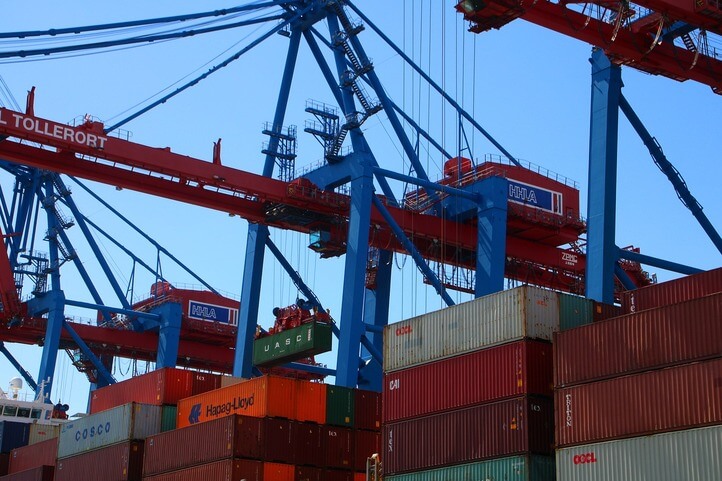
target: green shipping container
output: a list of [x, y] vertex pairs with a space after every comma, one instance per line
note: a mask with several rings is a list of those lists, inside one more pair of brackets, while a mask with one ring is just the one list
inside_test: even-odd
[[269, 336], [258, 339], [254, 341], [253, 361], [255, 365], [271, 366], [293, 361], [324, 352], [330, 351], [332, 346], [332, 335], [331, 324], [313, 322]]
[[346, 427], [354, 427], [354, 406], [355, 394], [353, 389], [339, 386], [328, 385], [327, 388], [326, 419], [326, 423], [330, 425]]
[[541, 456], [516, 456], [473, 463], [385, 477], [385, 481], [485, 481], [490, 480], [497, 481], [555, 481], [555, 462], [553, 457]]
[[177, 406], [163, 405], [161, 411], [161, 432], [170, 431], [176, 429]]
[[559, 293], [560, 329], [562, 331], [592, 323], [594, 316], [594, 302], [583, 297], [567, 294]]

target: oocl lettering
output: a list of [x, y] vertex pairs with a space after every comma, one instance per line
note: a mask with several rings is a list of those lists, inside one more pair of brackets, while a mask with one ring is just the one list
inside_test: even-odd
[[407, 326], [402, 326], [397, 328], [395, 332], [396, 336], [400, 336], [412, 333], [412, 326], [410, 325], [405, 325]]
[[589, 453], [586, 453], [573, 456], [573, 463], [576, 465], [583, 464], [596, 463], [597, 461], [594, 451]]

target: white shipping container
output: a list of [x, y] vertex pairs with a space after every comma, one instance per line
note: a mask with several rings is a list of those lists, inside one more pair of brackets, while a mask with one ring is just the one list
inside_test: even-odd
[[53, 438], [58, 438], [60, 431], [60, 425], [55, 425], [41, 424], [35, 423], [30, 426], [29, 437], [29, 444], [31, 445], [39, 443]]
[[161, 406], [157, 406], [135, 403], [129, 403], [118, 407], [96, 413], [62, 425], [60, 434], [58, 452], [58, 459], [68, 457], [114, 444], [136, 439], [142, 440], [149, 436], [161, 433]]
[[524, 286], [497, 293], [389, 325], [384, 329], [384, 371], [390, 372], [508, 342], [525, 338], [552, 340], [553, 332], [559, 330], [559, 302], [557, 293], [536, 287]]
[[722, 426], [715, 426], [585, 445], [558, 450], [556, 454], [557, 481], [618, 481], [622, 480], [687, 481], [705, 481], [722, 480]]

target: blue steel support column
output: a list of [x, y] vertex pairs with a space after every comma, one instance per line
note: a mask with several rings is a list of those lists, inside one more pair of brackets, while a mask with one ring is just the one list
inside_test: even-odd
[[340, 325], [341, 332], [338, 344], [336, 385], [352, 388], [358, 385], [358, 362], [360, 350], [361, 338], [365, 333], [363, 320], [366, 264], [368, 257], [368, 245], [371, 211], [371, 200], [373, 196], [373, 174], [372, 167], [366, 157], [362, 156], [359, 161], [363, 174], [351, 180], [351, 200], [345, 264]]
[[482, 181], [479, 185], [482, 197], [478, 210], [477, 256], [475, 286], [475, 298], [502, 291], [504, 287], [504, 278], [506, 255], [507, 200], [508, 182], [505, 178], [493, 177]]
[[152, 312], [160, 315], [160, 322], [158, 348], [156, 363], [156, 368], [175, 367], [177, 362], [181, 325], [182, 308], [180, 303], [165, 303], [152, 310]]
[[[47, 209], [47, 215], [49, 236], [48, 247], [49, 251], [51, 290], [43, 295], [46, 299], [46, 304], [49, 308], [45, 335], [38, 377], [38, 381], [42, 386], [42, 392], [37, 393], [41, 399], [49, 400], [54, 378], [54, 374], [60, 342], [61, 334], [64, 322], [64, 295], [60, 283], [58, 238], [56, 232], [61, 228], [56, 217], [51, 209]], [[51, 198], [53, 194], [53, 183], [48, 179], [44, 186], [46, 193], [46, 198]]]
[[[253, 373], [252, 354], [254, 337], [257, 323], [264, 256], [264, 250], [269, 233], [268, 227], [258, 224], [251, 224], [248, 231], [239, 314], [239, 323], [234, 360], [233, 376], [250, 378]], [[279, 94], [273, 124], [273, 129], [281, 130], [283, 124], [300, 43], [301, 33], [300, 27], [294, 27], [292, 32]], [[268, 177], [272, 175], [275, 163], [275, 158], [269, 154], [265, 160], [263, 175]], [[269, 142], [268, 151], [275, 152], [278, 146], [278, 139], [272, 136]]]
[[614, 301], [614, 273], [618, 250], [615, 243], [617, 156], [619, 104], [622, 84], [620, 67], [612, 64], [602, 50], [594, 49], [591, 57], [592, 73], [589, 166], [588, 233], [587, 238], [586, 297], [612, 305]]
[[[365, 294], [364, 317], [365, 337], [373, 346], [377, 352], [383, 352], [383, 327], [388, 324], [392, 262], [393, 253], [382, 249], [379, 253], [379, 262], [376, 274], [376, 288], [372, 290], [367, 289]], [[383, 375], [382, 364], [382, 359], [378, 359], [372, 355], [366, 347], [362, 344], [361, 357], [369, 360], [359, 369], [358, 388], [381, 392]]]

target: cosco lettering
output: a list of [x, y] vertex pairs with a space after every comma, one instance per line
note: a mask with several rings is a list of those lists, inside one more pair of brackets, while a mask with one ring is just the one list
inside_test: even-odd
[[575, 465], [582, 464], [596, 463], [597, 462], [594, 451], [589, 453], [587, 453], [579, 455], [575, 455], [573, 458], [573, 462]]

